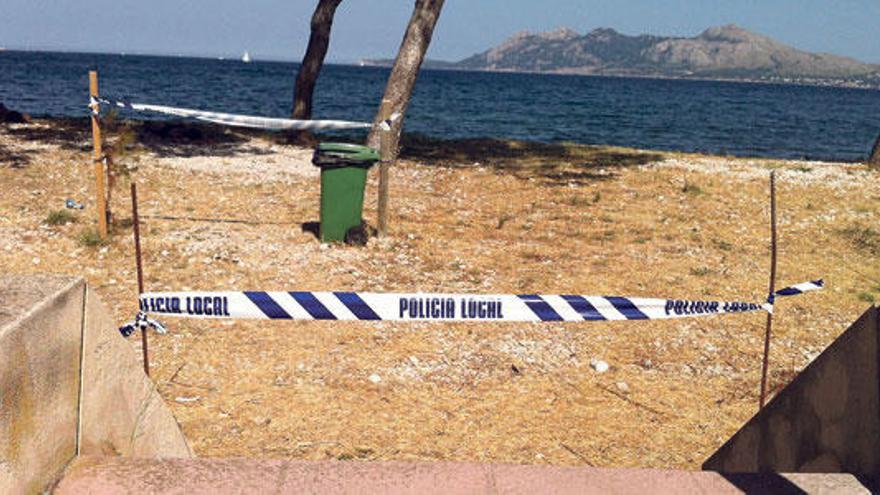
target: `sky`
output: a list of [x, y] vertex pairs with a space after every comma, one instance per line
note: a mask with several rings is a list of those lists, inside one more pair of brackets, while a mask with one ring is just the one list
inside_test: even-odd
[[[880, 63], [880, 0], [447, 0], [433, 39], [428, 57], [441, 60], [458, 60], [496, 45], [517, 31], [539, 32], [566, 26], [583, 33], [598, 27], [611, 27], [624, 33], [693, 36], [710, 26], [734, 23], [801, 49], [850, 56], [866, 62]], [[255, 59], [300, 60], [309, 38], [309, 21], [317, 0], [0, 0], [0, 47], [20, 49], [212, 56], [239, 56], [247, 49]], [[412, 10], [413, 0], [343, 0], [336, 14], [328, 62], [354, 62], [362, 58], [394, 57]]]

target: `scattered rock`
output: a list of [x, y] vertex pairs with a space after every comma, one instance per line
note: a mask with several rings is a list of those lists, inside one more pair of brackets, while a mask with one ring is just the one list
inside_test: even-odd
[[379, 375], [374, 373], [368, 377], [369, 381], [375, 384], [381, 383], [382, 379]]
[[190, 397], [180, 396], [175, 398], [175, 401], [179, 403], [190, 403], [198, 401], [201, 398], [198, 396]]
[[608, 363], [604, 361], [595, 358], [590, 360], [590, 364], [591, 368], [598, 373], [604, 373], [608, 371], [610, 367]]
[[9, 109], [2, 103], [0, 103], [0, 123], [27, 123], [31, 122], [31, 118], [28, 114]]
[[616, 383], [616, 387], [621, 393], [628, 394], [630, 390], [629, 385], [625, 382], [621, 381]]

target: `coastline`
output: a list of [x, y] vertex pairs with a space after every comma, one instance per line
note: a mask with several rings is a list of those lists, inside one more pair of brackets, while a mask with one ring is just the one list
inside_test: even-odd
[[[477, 146], [482, 152], [489, 154], [510, 146], [517, 146], [526, 149], [550, 149], [557, 146], [591, 149], [613, 149], [636, 153], [654, 153], [673, 156], [711, 157], [762, 162], [784, 162], [801, 163], [806, 162], [848, 164], [862, 164], [867, 160], [871, 149], [867, 149], [864, 158], [850, 160], [831, 157], [805, 157], [799, 158], [777, 157], [731, 153], [713, 153], [683, 150], [672, 148], [636, 147], [597, 143], [585, 143], [568, 140], [549, 141], [509, 139], [500, 137], [478, 136], [471, 138], [444, 138], [404, 132], [401, 139], [401, 159], [423, 159], [431, 154], [430, 149], [448, 147], [467, 149]], [[186, 145], [210, 146], [213, 140], [221, 137], [225, 134], [258, 138], [282, 145], [293, 144], [284, 133], [280, 132], [243, 128], [230, 128], [210, 123], [174, 118], [142, 119], [120, 119], [113, 122], [113, 129], [145, 134], [147, 139], [154, 140], [166, 137], [168, 133], [185, 134], [189, 132], [197, 135]], [[59, 136], [67, 135], [66, 139], [72, 139], [75, 135], [89, 130], [89, 117], [54, 117], [42, 115], [32, 115], [33, 124], [52, 127]], [[342, 133], [316, 134], [315, 138], [321, 141], [340, 141], [362, 144], [364, 138], [362, 133]]]
[[[475, 69], [456, 67], [429, 66], [423, 69], [429, 71], [476, 72], [514, 74], [525, 74], [555, 76], [570, 76], [631, 79], [639, 79], [665, 81], [687, 81], [720, 82], [781, 86], [818, 87], [880, 91], [880, 79], [877, 83], [851, 82], [832, 82], [822, 79], [810, 80], [806, 78], [792, 78], [796, 81], [780, 81], [771, 79], [697, 76], [679, 76], [654, 73], [600, 72], [571, 70], [540, 71], [505, 69]], [[356, 63], [346, 64], [335, 64], [359, 67], [391, 68], [384, 63], [372, 63], [368, 60], [362, 60]]]

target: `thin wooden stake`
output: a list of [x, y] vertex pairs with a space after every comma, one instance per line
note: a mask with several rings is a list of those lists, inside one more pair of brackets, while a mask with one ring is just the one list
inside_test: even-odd
[[393, 153], [390, 147], [390, 131], [384, 131], [380, 133], [380, 150], [379, 178], [378, 197], [378, 224], [377, 229], [379, 237], [387, 235], [388, 222], [389, 192], [389, 171], [391, 164]]
[[[770, 178], [771, 247], [771, 268], [768, 294], [772, 295], [775, 291], [775, 285], [777, 262], [777, 234], [775, 180], [775, 171], [771, 171]], [[759, 409], [763, 408], [766, 399], [770, 344], [772, 329], [773, 313], [768, 311], [766, 323], [760, 395]]]
[[[96, 198], [98, 221], [98, 228], [99, 234], [102, 240], [106, 240], [108, 233], [105, 178], [105, 172], [103, 164], [102, 139], [100, 125], [98, 117], [95, 112], [99, 111], [99, 106], [96, 102], [91, 118], [94, 149], [93, 155], [96, 186]], [[98, 90], [98, 80], [96, 71], [89, 71], [89, 89], [91, 97], [97, 97], [99, 93]]]
[[[139, 223], [139, 218], [137, 204], [137, 194], [136, 183], [132, 181], [131, 186], [132, 216], [132, 220], [135, 248], [138, 289], [138, 295], [143, 294], [144, 290], [142, 259], [140, 240]], [[141, 330], [144, 373], [148, 376], [150, 375], [147, 330], [143, 327]]]

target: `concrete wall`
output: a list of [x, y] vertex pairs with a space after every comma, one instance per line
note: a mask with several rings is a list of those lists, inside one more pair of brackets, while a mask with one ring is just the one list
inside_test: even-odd
[[0, 281], [0, 493], [30, 493], [39, 491], [55, 481], [77, 453], [156, 457], [188, 457], [192, 455], [176, 422], [149, 379], [144, 375], [135, 350], [119, 334], [106, 309], [80, 278], [44, 276], [1, 276]]
[[880, 328], [877, 308], [872, 308], [865, 313], [762, 410], [704, 463], [703, 469], [724, 472], [846, 472], [868, 476], [880, 476]]
[[117, 455], [141, 457], [192, 457], [191, 452], [175, 419], [157, 391], [154, 384], [145, 374], [137, 351], [118, 333], [118, 328], [94, 292], [87, 291], [85, 314], [83, 384], [83, 391], [80, 450], [82, 455]]
[[33, 493], [54, 481], [70, 460], [75, 458], [79, 394], [80, 348], [84, 295], [84, 284], [76, 280], [39, 277], [35, 278], [8, 278], [0, 280], [0, 313], [5, 319], [0, 325], [0, 493]]

